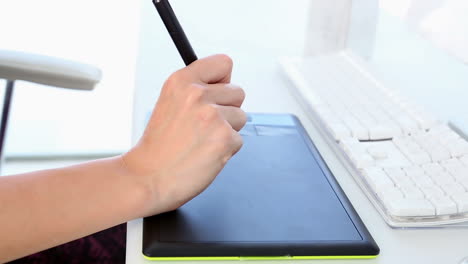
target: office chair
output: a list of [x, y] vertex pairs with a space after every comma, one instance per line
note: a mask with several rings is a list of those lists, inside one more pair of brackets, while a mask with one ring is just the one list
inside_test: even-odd
[[46, 56], [21, 52], [4, 50], [0, 50], [0, 78], [7, 80], [6, 85], [1, 116], [0, 131], [0, 171], [1, 169], [1, 163], [3, 160], [5, 140], [12, 97], [15, 84], [15, 81], [26, 81], [55, 87], [79, 90], [92, 90], [101, 79], [101, 70], [93, 66], [67, 60]]

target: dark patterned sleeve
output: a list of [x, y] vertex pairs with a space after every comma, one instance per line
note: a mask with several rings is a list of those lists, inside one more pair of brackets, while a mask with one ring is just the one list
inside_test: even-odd
[[55, 263], [62, 263], [79, 264], [84, 263], [121, 264], [125, 264], [126, 234], [126, 223], [107, 230], [102, 231], [92, 235], [76, 240], [60, 246], [46, 250], [24, 258], [9, 262], [9, 264], [32, 264]]

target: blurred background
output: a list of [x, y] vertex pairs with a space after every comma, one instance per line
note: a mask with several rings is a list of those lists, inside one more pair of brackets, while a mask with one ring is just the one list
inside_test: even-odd
[[[71, 164], [85, 160], [119, 154], [131, 147], [133, 104], [144, 104], [146, 111], [135, 113], [134, 122], [144, 122], [156, 99], [162, 82], [170, 73], [183, 65], [149, 0], [134, 1], [84, 0], [79, 1], [59, 0], [27, 1], [23, 0], [0, 0], [0, 49], [25, 51], [75, 60], [98, 66], [103, 72], [103, 79], [93, 92], [62, 90], [18, 81], [14, 97], [6, 146], [6, 163], [4, 174]], [[301, 56], [307, 52], [309, 21], [315, 7], [320, 5], [320, 0], [298, 0], [285, 2], [280, 0], [224, 1], [207, 0], [203, 1], [173, 0], [172, 4], [200, 57], [214, 53], [226, 53], [238, 58], [262, 59], [276, 66], [279, 56]], [[465, 15], [468, 10], [468, 2], [464, 0], [377, 0], [372, 2], [377, 6], [375, 48], [371, 52], [378, 69], [401, 62], [411, 66], [423, 64], [427, 52], [440, 53], [446, 63], [459, 63], [464, 66], [468, 59], [468, 19]], [[153, 85], [154, 93], [134, 98], [134, 88], [143, 83]], [[399, 82], [391, 78], [393, 74], [406, 69], [384, 69], [390, 82]], [[137, 68], [152, 72], [153, 79], [141, 78]], [[242, 76], [249, 76], [253, 79], [262, 77], [260, 71], [243, 72]], [[235, 71], [240, 72], [249, 61], [240, 59]], [[154, 47], [155, 56], [147, 56], [139, 51]], [[236, 20], [235, 26], [223, 27], [223, 20]], [[224, 44], [234, 39], [243, 44], [234, 47]], [[250, 80], [235, 80], [241, 84]], [[363, 12], [375, 13], [373, 8]], [[247, 107], [256, 110], [254, 106], [247, 103]], [[148, 35], [154, 34], [150, 43]], [[6, 82], [0, 81], [0, 88]]]

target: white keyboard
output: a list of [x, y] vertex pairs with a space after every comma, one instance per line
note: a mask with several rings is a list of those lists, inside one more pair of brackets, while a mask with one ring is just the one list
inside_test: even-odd
[[342, 52], [335, 54], [304, 59], [285, 59], [282, 64], [287, 74], [294, 83], [296, 95], [308, 112], [311, 118], [325, 136], [375, 206], [389, 224], [394, 227], [415, 227], [432, 226], [464, 222], [468, 222], [468, 142], [445, 123], [439, 121], [432, 115], [397, 92], [379, 83], [364, 62], [348, 53]]

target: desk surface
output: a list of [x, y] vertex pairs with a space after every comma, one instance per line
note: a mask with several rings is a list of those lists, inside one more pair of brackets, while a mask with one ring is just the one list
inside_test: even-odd
[[[263, 41], [270, 41], [267, 48], [253, 38], [257, 29], [244, 32], [250, 39], [232, 37], [232, 31], [238, 34], [239, 18], [232, 14], [242, 10], [241, 7], [253, 2], [248, 0], [226, 1], [211, 1], [207, 0], [195, 1], [174, 1], [173, 5], [183, 24], [187, 24], [187, 33], [194, 43], [195, 49], [203, 54], [214, 52], [226, 52], [232, 56], [236, 64], [233, 78], [234, 82], [242, 84], [248, 95], [243, 109], [250, 112], [289, 112], [298, 116], [340, 184], [381, 249], [381, 255], [375, 260], [354, 260], [332, 261], [336, 263], [377, 263], [381, 264], [408, 263], [459, 263], [468, 253], [468, 228], [432, 229], [392, 229], [383, 220], [317, 131], [308, 119], [307, 115], [299, 106], [288, 90], [290, 86], [280, 69], [277, 62], [278, 56], [287, 55], [300, 55], [303, 49], [306, 13], [303, 9], [308, 0], [297, 0], [297, 6], [273, 5], [267, 0], [255, 1], [255, 5], [271, 5], [271, 12], [262, 17], [265, 34]], [[134, 115], [134, 139], [138, 138], [144, 128], [144, 121], [156, 98], [164, 79], [175, 69], [182, 67], [180, 60], [151, 5], [151, 1], [143, 1], [141, 41], [137, 75], [137, 86]], [[128, 223], [126, 263], [152, 263], [144, 260], [141, 253], [142, 221], [140, 219]], [[228, 5], [228, 10], [216, 15], [226, 23], [227, 31], [223, 32], [219, 25], [210, 25], [210, 21], [190, 17], [190, 9], [204, 5]], [[222, 32], [208, 41], [202, 46], [196, 44], [204, 42], [208, 29], [213, 32]], [[280, 27], [281, 20], [298, 24], [296, 28]], [[304, 263], [328, 263], [331, 261], [300, 261]], [[268, 263], [263, 261], [244, 261], [241, 263]], [[255, 15], [248, 12], [243, 16], [249, 18]], [[197, 22], [201, 31], [197, 32]], [[189, 8], [180, 8], [181, 4]], [[283, 17], [289, 13], [294, 15]], [[279, 22], [278, 16], [283, 15]], [[284, 37], [278, 40], [278, 36]], [[289, 263], [294, 261], [283, 261]]]

